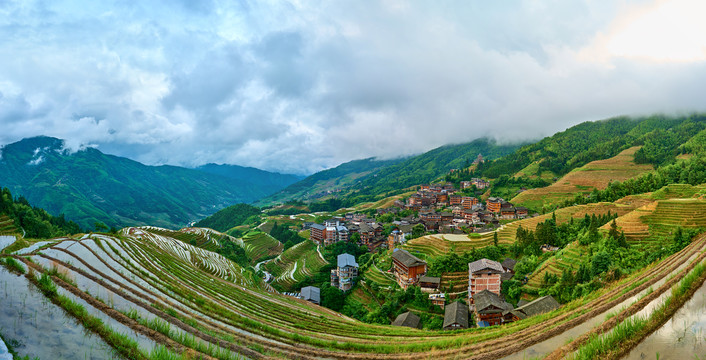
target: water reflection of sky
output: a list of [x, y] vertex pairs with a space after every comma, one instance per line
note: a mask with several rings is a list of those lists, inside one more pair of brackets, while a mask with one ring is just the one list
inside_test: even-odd
[[74, 319], [67, 317], [61, 309], [51, 303], [40, 293], [34, 287], [30, 286], [24, 277], [12, 274], [0, 266], [0, 331], [5, 339], [13, 346], [20, 356], [30, 355], [30, 359], [36, 356], [42, 359], [109, 359], [118, 358], [110, 347], [98, 337], [90, 333], [85, 333], [83, 326], [77, 325]]
[[706, 284], [704, 284], [685, 305], [676, 312], [674, 316], [661, 327], [642, 342], [628, 355], [626, 359], [656, 359], [659, 352], [659, 359], [706, 359]]

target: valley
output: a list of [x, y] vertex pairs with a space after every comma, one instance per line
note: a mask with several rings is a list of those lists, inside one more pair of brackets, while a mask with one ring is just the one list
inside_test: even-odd
[[[699, 153], [676, 157], [666, 164], [637, 163], [646, 145], [635, 146], [627, 141], [603, 158], [583, 158], [570, 168], [552, 170], [555, 181], [542, 174], [543, 160], [517, 164], [511, 170], [496, 177], [485, 176], [508, 159], [485, 160], [425, 177], [432, 181], [389, 191], [383, 186], [334, 192], [308, 201], [297, 200], [260, 208], [242, 203], [225, 208], [191, 226], [172, 228], [155, 224], [87, 231], [64, 217], [56, 217], [3, 189], [0, 211], [0, 296], [6, 304], [0, 323], [0, 336], [17, 358], [49, 357], [57, 343], [68, 344], [58, 356], [137, 359], [259, 359], [263, 358], [414, 359], [635, 358], [668, 353], [675, 341], [681, 354], [697, 353], [704, 347], [697, 334], [703, 330], [700, 322], [691, 322], [692, 336], [669, 319], [689, 319], [698, 309], [706, 278], [706, 172]], [[490, 318], [474, 279], [473, 264], [502, 264], [498, 286], [502, 309]], [[459, 304], [468, 310], [459, 327], [449, 329], [449, 310]], [[534, 313], [520, 313], [527, 305], [548, 297], [557, 304]], [[401, 316], [417, 320], [417, 325], [393, 326]], [[49, 333], [52, 341], [39, 341], [30, 334]], [[77, 331], [61, 331], [61, 323], [72, 323]], [[533, 145], [515, 149], [521, 154]]]

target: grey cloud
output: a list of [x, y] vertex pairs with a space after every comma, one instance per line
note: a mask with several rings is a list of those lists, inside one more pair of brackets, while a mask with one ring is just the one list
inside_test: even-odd
[[39, 134], [68, 138], [73, 149], [83, 144], [97, 144], [101, 150], [152, 164], [200, 165], [207, 162], [230, 163], [305, 174], [352, 159], [374, 156], [389, 158], [422, 152], [443, 144], [462, 142], [489, 135], [505, 141], [536, 139], [583, 121], [625, 114], [705, 110], [699, 95], [706, 91], [706, 67], [703, 62], [684, 64], [656, 64], [611, 58], [610, 65], [583, 61], [576, 54], [610, 25], [616, 16], [635, 2], [611, 3], [548, 1], [418, 3], [374, 2], [189, 2], [122, 2], [112, 5], [93, 3], [83, 6], [51, 2], [47, 7], [10, 5], [12, 17], [0, 21], [0, 51], [17, 55], [0, 59], [0, 123], [11, 128], [0, 136], [0, 144]]

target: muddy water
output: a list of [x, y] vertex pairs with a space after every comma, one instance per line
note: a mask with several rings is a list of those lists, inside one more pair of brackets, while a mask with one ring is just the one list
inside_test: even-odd
[[15, 275], [0, 266], [0, 331], [8, 342], [13, 346], [20, 356], [29, 355], [30, 359], [36, 356], [42, 359], [121, 359], [99, 336], [88, 333], [61, 309], [48, 301], [41, 293], [22, 276]]
[[[648, 288], [629, 298], [606, 311], [590, 319], [583, 323], [556, 336], [529, 347], [522, 351], [506, 357], [502, 360], [520, 360], [538, 357], [544, 357], [556, 349], [563, 346], [589, 331], [604, 322], [608, 314], [620, 312], [638, 300], [648, 292]], [[650, 302], [646, 307], [652, 309], [661, 304], [664, 298], [664, 293], [656, 299]], [[683, 262], [672, 274], [677, 273], [686, 266], [699, 255], [694, 253], [688, 260]], [[665, 276], [650, 287], [653, 289], [657, 289], [667, 281], [669, 276]], [[668, 289], [665, 293], [669, 293]]]
[[625, 359], [656, 359], [659, 355], [659, 359], [706, 359], [706, 282], [697, 291], [690, 300], [683, 305], [668, 322], [640, 343]]

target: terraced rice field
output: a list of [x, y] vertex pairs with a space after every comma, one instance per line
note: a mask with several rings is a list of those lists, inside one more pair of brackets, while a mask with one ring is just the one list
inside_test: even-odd
[[220, 248], [223, 241], [230, 241], [242, 246], [243, 244], [242, 240], [233, 237], [208, 228], [196, 228], [192, 227], [188, 228], [184, 228], [177, 231], [155, 227], [142, 227], [143, 229], [147, 229], [152, 233], [169, 237], [179, 240], [186, 243], [212, 251], [215, 251]]
[[16, 234], [18, 231], [12, 219], [5, 215], [0, 215], [0, 235], [5, 235]]
[[604, 189], [612, 181], [623, 181], [653, 170], [651, 165], [634, 163], [634, 153], [641, 147], [637, 146], [625, 150], [612, 158], [594, 161], [572, 171], [561, 178], [553, 184], [544, 188], [532, 189], [522, 192], [510, 201], [519, 206], [525, 206], [532, 209], [540, 209], [544, 206], [551, 206], [573, 198], [578, 193], [588, 193], [594, 189]]
[[395, 285], [395, 280], [394, 276], [390, 273], [384, 272], [380, 270], [377, 266], [370, 266], [363, 274], [363, 278], [370, 283], [376, 283], [382, 287], [389, 287]]
[[442, 292], [453, 294], [457, 294], [469, 291], [468, 290], [469, 282], [469, 275], [468, 271], [459, 272], [445, 273], [441, 276], [441, 282], [440, 287]]
[[317, 250], [317, 246], [312, 241], [306, 240], [288, 249], [272, 261], [265, 265], [265, 269], [276, 277], [273, 283], [287, 290], [293, 285], [302, 280], [315, 274], [322, 267], [327, 264], [326, 260], [322, 258]]
[[[493, 231], [484, 234], [458, 235], [450, 235], [444, 234], [430, 235], [410, 240], [402, 248], [406, 249], [417, 256], [425, 258], [442, 256], [451, 252], [462, 253], [472, 249], [484, 247], [493, 244]], [[587, 214], [603, 215], [609, 213], [621, 215], [626, 214], [643, 205], [651, 202], [650, 200], [636, 197], [628, 197], [621, 202], [611, 203], [598, 203], [574, 206], [560, 209], [555, 212], [558, 224], [568, 221], [572, 218], [582, 218]], [[498, 243], [503, 244], [513, 244], [516, 239], [516, 233], [519, 226], [532, 230], [536, 228], [537, 224], [551, 218], [552, 214], [546, 214], [535, 217], [519, 220], [504, 225], [496, 231], [498, 235]]]
[[[627, 238], [631, 243], [646, 244], [652, 243], [661, 237], [671, 235], [677, 227], [692, 228], [706, 227], [706, 200], [699, 198], [656, 200], [618, 218], [616, 222], [621, 230], [625, 232]], [[608, 230], [609, 223], [602, 228]]]
[[[664, 279], [671, 279], [648, 296], [657, 296], [666, 291], [692, 267], [691, 258], [701, 263], [706, 257], [706, 238], [700, 237], [682, 251], [599, 291], [586, 298], [567, 304], [552, 312], [503, 326], [455, 331], [420, 330], [362, 323], [309, 303], [263, 290], [260, 280], [216, 254], [142, 228], [129, 228], [121, 231], [120, 236], [89, 235], [79, 239], [64, 239], [47, 249], [28, 255], [32, 262], [21, 256], [13, 257], [37, 273], [56, 268], [49, 276], [63, 294], [83, 302], [91, 312], [102, 317], [104, 323], [125, 330], [126, 337], [139, 340], [140, 347], [164, 346], [170, 351], [196, 358], [232, 359], [234, 352], [253, 359], [274, 357], [356, 359], [492, 359], [510, 355], [563, 333], [580, 325]], [[623, 318], [640, 309], [632, 307], [618, 313], [614, 318]]]
[[276, 255], [281, 254], [284, 247], [278, 240], [266, 233], [258, 230], [248, 232], [242, 239], [243, 247], [245, 250], [247, 255], [252, 259], [253, 263], [258, 262], [258, 260]]
[[578, 242], [573, 242], [557, 252], [556, 254], [544, 262], [530, 275], [527, 283], [524, 287], [528, 290], [539, 291], [542, 287], [542, 281], [546, 273], [554, 274], [560, 277], [564, 269], [569, 269], [578, 270], [578, 264], [582, 262], [582, 257], [586, 256], [588, 251], [587, 247], [578, 244]]

